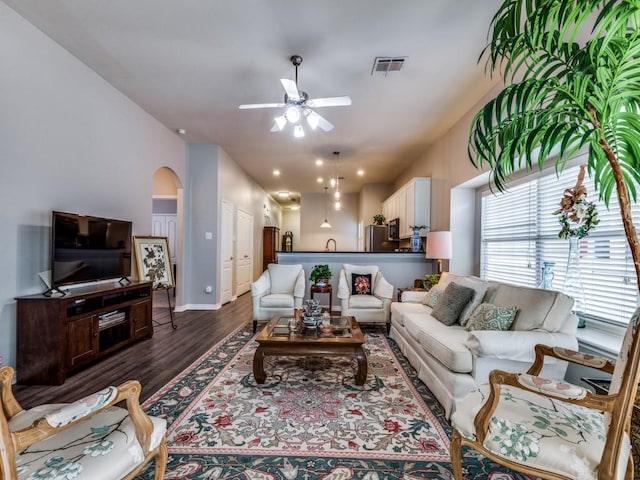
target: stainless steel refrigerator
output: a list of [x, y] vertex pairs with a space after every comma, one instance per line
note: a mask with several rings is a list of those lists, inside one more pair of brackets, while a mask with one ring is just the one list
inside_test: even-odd
[[395, 251], [399, 245], [398, 241], [389, 240], [388, 226], [368, 225], [365, 232], [365, 252], [376, 252]]

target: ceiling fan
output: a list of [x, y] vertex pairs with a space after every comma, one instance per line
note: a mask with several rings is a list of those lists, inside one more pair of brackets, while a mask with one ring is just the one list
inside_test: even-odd
[[293, 132], [295, 137], [304, 137], [304, 130], [300, 122], [303, 117], [312, 129], [320, 128], [325, 131], [330, 131], [335, 126], [311, 108], [335, 106], [346, 106], [351, 105], [351, 98], [347, 96], [330, 97], [310, 99], [307, 93], [298, 89], [298, 67], [303, 61], [302, 57], [294, 54], [290, 59], [295, 68], [295, 81], [287, 79], [280, 79], [285, 91], [284, 103], [242, 104], [238, 109], [279, 108], [285, 108], [284, 113], [275, 118], [275, 125], [271, 128], [272, 132], [282, 131], [288, 123], [293, 124], [294, 128]]

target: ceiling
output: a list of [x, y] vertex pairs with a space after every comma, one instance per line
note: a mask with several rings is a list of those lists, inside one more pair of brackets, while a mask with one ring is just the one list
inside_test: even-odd
[[[392, 183], [400, 170], [418, 158], [431, 142], [443, 134], [493, 86], [477, 59], [486, 41], [490, 20], [500, 4], [499, 0], [137, 0], [3, 0], [7, 4], [170, 129], [184, 129], [186, 142], [218, 144], [278, 201], [277, 192], [322, 193], [329, 176], [335, 173], [335, 151], [339, 151], [342, 192], [358, 192], [364, 183]], [[298, 86], [312, 98], [349, 95], [353, 105], [318, 109], [319, 113], [336, 126], [331, 132], [309, 131], [304, 138], [294, 138], [291, 131], [272, 133], [273, 119], [281, 109], [238, 110], [238, 104], [282, 102], [284, 93], [279, 78], [296, 79], [290, 57], [295, 54], [304, 57], [298, 72]], [[375, 76], [371, 75], [375, 57], [407, 57], [401, 72]], [[276, 167], [281, 173], [278, 178], [272, 174]], [[322, 167], [315, 166], [318, 159], [325, 161]], [[361, 167], [364, 176], [355, 174]], [[319, 175], [326, 181], [317, 184]]]

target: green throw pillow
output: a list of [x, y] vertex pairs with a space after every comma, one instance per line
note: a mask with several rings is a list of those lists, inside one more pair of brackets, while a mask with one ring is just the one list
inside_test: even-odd
[[428, 306], [434, 308], [440, 299], [445, 289], [439, 289], [433, 286], [427, 293], [424, 298], [423, 304]]
[[510, 307], [502, 307], [489, 303], [481, 303], [474, 311], [464, 328], [469, 331], [478, 330], [489, 330], [504, 331], [509, 329], [513, 322], [517, 313], [518, 308], [514, 306]]

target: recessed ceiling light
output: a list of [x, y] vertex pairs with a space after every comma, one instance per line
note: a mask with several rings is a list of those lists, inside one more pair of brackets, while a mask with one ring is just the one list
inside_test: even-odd
[[288, 198], [289, 196], [289, 192], [287, 191], [281, 191], [277, 193], [280, 198]]
[[296, 211], [300, 209], [300, 206], [296, 205], [292, 205], [291, 207], [290, 205], [290, 210], [292, 210]]
[[318, 166], [322, 166], [323, 164], [323, 160], [319, 159], [318, 158], [315, 162], [316, 165]]
[[186, 134], [186, 130], [182, 128], [178, 128], [180, 129], [176, 129], [176, 132], [181, 135], [185, 135]]
[[280, 171], [278, 169], [274, 169], [273, 171], [273, 175], [275, 176], [279, 176], [280, 175]]
[[317, 179], [317, 183], [321, 183], [323, 182], [323, 178], [322, 177], [318, 177]]
[[362, 169], [358, 169], [357, 174], [359, 176], [363, 176], [364, 174], [364, 170]]

